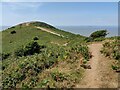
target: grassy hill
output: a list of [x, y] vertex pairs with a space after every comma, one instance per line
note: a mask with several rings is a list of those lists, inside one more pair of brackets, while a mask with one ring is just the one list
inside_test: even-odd
[[[59, 30], [54, 27], [44, 23], [38, 22], [31, 22], [29, 23], [25, 23], [17, 25], [7, 29], [7, 30], [2, 31], [2, 40], [3, 52], [7, 52], [8, 53], [12, 52], [17, 48], [21, 46], [26, 44], [34, 39], [34, 37], [38, 37], [38, 38], [37, 42], [41, 44], [47, 44], [49, 43], [62, 45], [68, 42], [72, 39], [78, 37], [82, 38], [83, 36], [78, 35], [80, 36], [78, 36], [74, 34], [60, 30]], [[35, 27], [35, 26], [42, 27], [46, 28], [52, 31], [53, 32], [63, 35], [65, 37], [55, 35], [41, 30]], [[17, 32], [13, 34], [10, 33], [13, 31]]]
[[87, 46], [84, 40], [86, 38], [83, 36], [74, 34], [60, 30], [48, 24], [41, 22], [27, 22], [9, 28], [1, 32], [2, 34], [2, 54], [1, 52], [2, 58], [2, 73], [3, 77], [2, 78], [2, 82], [3, 88], [33, 88], [54, 87], [74, 87], [76, 82], [77, 84], [80, 80], [81, 75], [82, 77], [83, 70], [80, 66], [80, 59], [84, 63], [85, 63], [89, 60], [91, 56]]

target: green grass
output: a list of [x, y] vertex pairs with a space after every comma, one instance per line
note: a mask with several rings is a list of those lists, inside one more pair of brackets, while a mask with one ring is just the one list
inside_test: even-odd
[[[9, 29], [7, 30], [2, 32], [2, 42], [3, 40], [2, 44], [3, 52], [8, 53], [12, 52], [17, 48], [28, 43], [33, 40], [33, 39], [36, 35], [39, 39], [37, 42], [41, 44], [46, 44], [52, 42], [56, 43], [63, 44], [68, 41], [67, 40], [67, 39], [60, 37], [59, 37], [55, 35], [53, 35], [49, 33], [42, 31], [32, 27], [27, 27], [19, 28], [21, 27], [17, 27], [13, 29]], [[16, 34], [10, 34], [11, 31], [15, 30], [16, 30]]]
[[[83, 36], [74, 34], [60, 30], [54, 27], [44, 23], [40, 23], [36, 22], [38, 23], [30, 23], [30, 26], [26, 26], [25, 24], [21, 24], [7, 29], [7, 30], [2, 31], [2, 57], [4, 57], [2, 61], [2, 68], [3, 78], [2, 83], [4, 88], [22, 88], [47, 87], [49, 83], [50, 88], [51, 87], [72, 87], [72, 86], [76, 80], [79, 80], [79, 76], [81, 77], [82, 71], [80, 68], [78, 72], [78, 70], [75, 70], [79, 60], [82, 58], [89, 60], [90, 56], [90, 53], [85, 41], [84, 42], [85, 37]], [[49, 71], [53, 74], [44, 75], [46, 70], [54, 68], [57, 68], [57, 64], [58, 66], [60, 62], [67, 62], [72, 69], [69, 76], [67, 73]], [[51, 31], [55, 32], [64, 36], [65, 37], [55, 35], [41, 30], [36, 28], [34, 26], [38, 26], [50, 29]], [[57, 79], [56, 75], [57, 76], [61, 79], [59, 80], [55, 80]], [[71, 84], [67, 84], [63, 85], [66, 82]], [[11, 34], [12, 31], [17, 32]], [[37, 47], [41, 47], [39, 48], [35, 48], [37, 44]], [[36, 42], [35, 46], [34, 43], [30, 42]], [[39, 75], [43, 76], [44, 77], [39, 77]], [[52, 78], [47, 78], [50, 76]], [[19, 54], [21, 55], [19, 57], [18, 53]], [[43, 46], [45, 48], [41, 48]]]

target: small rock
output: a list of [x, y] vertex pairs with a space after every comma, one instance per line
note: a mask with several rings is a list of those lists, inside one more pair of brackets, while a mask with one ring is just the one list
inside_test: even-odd
[[116, 72], [120, 73], [120, 69], [117, 69]]
[[79, 66], [83, 67], [85, 69], [91, 69], [91, 67], [92, 66], [83, 64]]

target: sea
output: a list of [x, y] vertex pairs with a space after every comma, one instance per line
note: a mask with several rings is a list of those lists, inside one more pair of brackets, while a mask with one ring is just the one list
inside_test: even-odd
[[58, 28], [63, 30], [66, 31], [73, 33], [78, 34], [85, 36], [90, 36], [90, 34], [96, 31], [101, 30], [107, 30], [109, 34], [108, 33], [107, 37], [118, 36], [118, 27], [116, 26], [57, 26]]
[[[109, 34], [108, 33], [107, 37], [118, 36], [118, 27], [116, 26], [55, 26], [58, 28], [62, 30], [76, 34], [79, 34], [85, 36], [91, 36], [89, 35], [95, 31], [100, 30], [107, 30]], [[10, 27], [11, 26], [2, 26], [4, 27], [0, 27], [0, 31], [4, 30]], [[120, 31], [119, 30], [119, 32], [120, 32]]]

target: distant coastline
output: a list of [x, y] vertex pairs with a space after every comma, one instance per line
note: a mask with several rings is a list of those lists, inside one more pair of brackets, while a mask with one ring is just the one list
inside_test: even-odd
[[[109, 34], [108, 37], [114, 36], [118, 36], [118, 27], [116, 26], [56, 26], [56, 27], [65, 31], [67, 31], [73, 33], [82, 35], [87, 36], [91, 35], [89, 34], [95, 31], [104, 29], [108, 30]], [[4, 30], [12, 26], [2, 26], [1, 28], [0, 26], [0, 31]]]
[[116, 26], [56, 26], [57, 28], [67, 31], [77, 34], [82, 34], [80, 35], [88, 36], [93, 32], [99, 30], [107, 30], [109, 33], [107, 37], [116, 36], [118, 36], [118, 27]]

